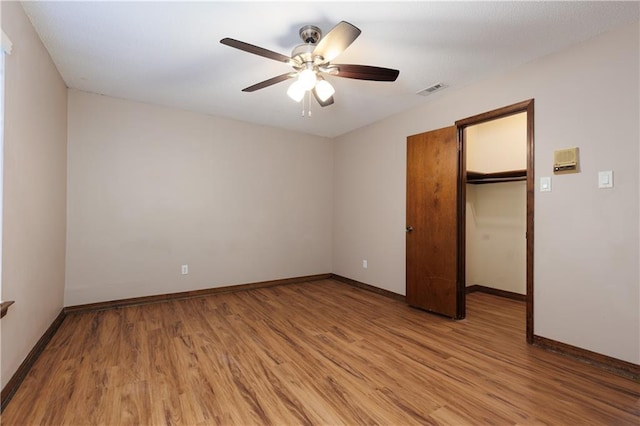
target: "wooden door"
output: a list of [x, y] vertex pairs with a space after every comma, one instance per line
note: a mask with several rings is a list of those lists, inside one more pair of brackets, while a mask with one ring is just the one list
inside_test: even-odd
[[459, 281], [459, 229], [458, 225], [459, 163], [457, 128], [453, 126], [413, 136], [407, 137], [407, 208], [406, 259], [406, 301], [412, 306], [457, 319], [464, 318], [464, 288]]

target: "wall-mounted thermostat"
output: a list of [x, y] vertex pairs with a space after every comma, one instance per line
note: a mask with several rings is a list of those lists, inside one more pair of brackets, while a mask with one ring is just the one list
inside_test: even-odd
[[576, 173], [579, 171], [578, 166], [578, 147], [574, 148], [571, 148], [554, 151], [554, 174], [571, 173]]

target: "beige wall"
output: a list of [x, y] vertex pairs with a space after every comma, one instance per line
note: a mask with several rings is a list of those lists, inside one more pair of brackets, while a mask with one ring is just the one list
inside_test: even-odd
[[526, 131], [527, 119], [527, 113], [520, 113], [506, 117], [471, 126], [465, 128], [465, 136], [467, 156], [467, 170], [472, 171], [486, 173], [526, 169], [527, 151]]
[[[69, 150], [67, 275], [65, 304], [70, 305], [247, 283], [331, 272], [331, 247], [333, 146], [331, 140], [209, 116], [69, 90]], [[181, 264], [189, 264], [189, 275], [180, 275]]]
[[466, 237], [466, 285], [480, 285], [525, 295], [526, 293], [526, 181], [475, 185], [467, 184]]
[[[405, 294], [405, 188], [406, 136], [451, 125], [457, 120], [535, 97], [535, 177], [552, 176], [553, 150], [574, 146], [580, 147], [582, 173], [553, 177], [553, 193], [535, 193], [535, 325], [535, 334], [631, 362], [640, 363], [639, 270], [639, 125], [639, 28], [636, 24], [605, 34], [561, 52], [527, 64], [514, 71], [457, 90], [443, 91], [427, 98], [422, 106], [337, 138], [335, 148], [333, 272], [401, 294]], [[602, 191], [597, 188], [598, 170], [614, 170], [616, 188]], [[368, 256], [369, 269], [362, 269], [361, 260]]]
[[2, 2], [2, 28], [13, 43], [12, 54], [6, 57], [4, 157], [4, 199], [2, 255], [2, 299], [17, 301], [2, 320], [1, 375], [3, 388], [28, 353], [60, 312], [63, 306], [65, 271], [66, 187], [66, 158], [67, 88], [18, 2]]

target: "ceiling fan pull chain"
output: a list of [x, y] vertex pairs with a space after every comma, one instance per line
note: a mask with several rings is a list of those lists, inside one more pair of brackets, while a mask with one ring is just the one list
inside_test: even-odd
[[301, 113], [302, 117], [306, 117], [304, 116], [310, 117], [311, 115], [310, 107], [311, 103], [311, 98], [308, 91], [304, 94], [301, 104], [302, 104], [302, 111]]
[[307, 104], [308, 93], [306, 91], [302, 102], [303, 107], [302, 116], [304, 117], [306, 116]]

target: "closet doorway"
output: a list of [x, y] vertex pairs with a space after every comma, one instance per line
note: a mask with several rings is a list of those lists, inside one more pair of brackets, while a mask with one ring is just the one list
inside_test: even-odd
[[533, 99], [521, 103], [455, 122], [461, 144], [460, 163], [461, 178], [459, 206], [462, 206], [459, 227], [461, 238], [459, 258], [459, 275], [466, 291], [482, 291], [526, 301], [526, 333], [529, 344], [533, 339], [533, 210], [534, 181], [533, 170]]
[[[533, 343], [533, 216], [534, 186], [533, 161], [534, 101], [530, 100], [457, 121], [454, 126], [431, 131], [407, 137], [406, 278], [406, 298], [408, 305], [454, 319], [466, 318], [467, 223], [467, 186], [482, 180], [484, 185], [502, 180], [502, 184], [511, 183], [526, 187], [526, 224], [515, 231], [525, 242], [525, 282], [524, 297], [526, 301], [526, 338], [528, 343]], [[475, 156], [471, 167], [477, 167], [476, 173], [467, 173], [467, 153], [468, 149], [483, 151], [483, 146], [470, 148], [469, 133], [477, 132], [477, 126], [517, 115], [525, 124], [525, 153], [520, 152], [517, 166], [512, 165], [496, 167], [494, 162], [487, 168], [478, 165]], [[501, 280], [517, 287], [497, 291], [522, 294], [522, 277], [511, 281], [507, 278]], [[483, 228], [472, 230], [480, 243], [493, 239]], [[491, 193], [495, 196], [497, 191], [471, 189], [469, 201], [477, 200], [479, 193]], [[469, 265], [472, 280], [479, 276], [473, 266]], [[490, 206], [482, 212], [487, 213], [496, 207], [486, 201], [482, 206]], [[488, 287], [485, 283], [469, 281], [473, 285]], [[509, 262], [510, 253], [506, 253], [507, 257], [502, 263]], [[507, 149], [503, 146], [497, 150], [501, 152]]]

